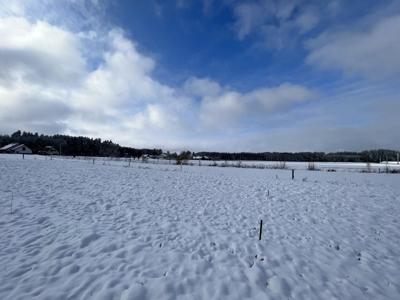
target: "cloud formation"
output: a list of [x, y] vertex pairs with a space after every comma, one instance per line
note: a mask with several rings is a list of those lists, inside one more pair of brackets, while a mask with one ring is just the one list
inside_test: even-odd
[[268, 48], [282, 48], [293, 42], [293, 38], [305, 34], [316, 27], [320, 20], [319, 11], [312, 6], [303, 5], [303, 1], [286, 1], [264, 0], [247, 2], [241, 2], [233, 6], [233, 8], [236, 19], [234, 26], [236, 32], [239, 39], [242, 40], [251, 35], [255, 35], [260, 36], [264, 45]]
[[[138, 52], [134, 43], [126, 38], [122, 29], [112, 29], [102, 36], [88, 32], [73, 32], [43, 21], [29, 21], [22, 17], [0, 18], [0, 33], [3, 37], [0, 43], [0, 96], [0, 125], [4, 128], [10, 128], [10, 124], [16, 128], [49, 132], [57, 132], [61, 131], [73, 134], [81, 134], [112, 139], [125, 144], [141, 146], [166, 146], [172, 147], [194, 132], [204, 133], [211, 129], [215, 132], [222, 132], [225, 127], [240, 128], [247, 120], [257, 120], [261, 123], [265, 117], [275, 112], [289, 110], [296, 103], [312, 99], [315, 95], [305, 87], [286, 83], [276, 87], [263, 87], [243, 93], [221, 85], [217, 82], [209, 79], [190, 78], [180, 87], [171, 87], [156, 80], [152, 75], [157, 63], [152, 59]], [[94, 68], [89, 67], [90, 62], [83, 49], [88, 38], [99, 40], [98, 44], [103, 50]]]
[[[167, 84], [157, 77], [159, 62], [144, 52], [125, 30], [108, 24], [101, 26], [95, 16], [103, 11], [102, 1], [80, 0], [61, 0], [70, 9], [62, 14], [64, 18], [58, 22], [56, 11], [50, 10], [49, 14], [35, 1], [14, 0], [10, 2], [0, 1], [0, 19], [0, 127], [4, 133], [10, 133], [18, 129], [48, 133], [62, 133], [98, 137], [137, 147], [158, 147], [174, 150], [188, 148], [192, 150], [255, 151], [277, 150], [282, 151], [355, 149], [398, 145], [398, 86], [391, 85], [400, 74], [398, 31], [400, 27], [399, 15], [382, 13], [377, 17], [354, 28], [340, 27], [318, 32], [316, 38], [309, 38], [322, 21], [319, 11], [308, 5], [298, 6], [303, 2], [260, 1], [233, 3], [237, 37], [231, 36], [236, 43], [244, 43], [249, 36], [260, 32], [278, 40], [274, 47], [286, 45], [284, 39], [295, 39], [300, 35], [308, 40], [304, 60], [307, 68], [313, 70], [312, 78], [302, 74], [293, 81], [274, 73], [268, 76], [276, 78], [273, 84], [255, 84], [250, 88], [238, 88], [209, 76], [199, 77], [194, 71], [179, 83]], [[357, 75], [357, 80], [343, 78], [332, 83], [324, 77], [324, 71], [339, 70], [346, 74]], [[331, 4], [326, 7], [333, 16], [341, 6]], [[321, 87], [301, 82], [324, 81]], [[388, 82], [374, 82], [369, 79], [387, 79]], [[72, 11], [85, 7], [76, 17]], [[87, 21], [80, 21], [88, 15]]]
[[[201, 107], [200, 118], [204, 124], [211, 127], [228, 126], [243, 124], [237, 121], [249, 120], [256, 122], [261, 123], [273, 114], [288, 110], [297, 104], [315, 99], [316, 93], [302, 86], [285, 83], [275, 87], [268, 87], [256, 89], [246, 93], [242, 93], [226, 88], [224, 89], [220, 87], [217, 89], [217, 84], [209, 81], [200, 80], [195, 85], [204, 84], [208, 87], [213, 84], [215, 88], [208, 89], [201, 99]], [[210, 89], [213, 93], [209, 93]]]
[[348, 74], [371, 78], [378, 78], [396, 76], [400, 75], [400, 43], [400, 14], [393, 16], [389, 16], [371, 25], [367, 26], [364, 30], [352, 31], [327, 32], [309, 42], [307, 47], [311, 50], [306, 61], [310, 64], [323, 69], [335, 70], [340, 70]]
[[32, 24], [23, 18], [13, 17], [1, 19], [0, 28], [0, 79], [9, 83], [19, 81], [30, 82], [45, 85], [45, 84], [52, 85], [58, 84], [67, 85], [73, 84], [79, 81], [85, 70], [85, 62], [79, 51], [80, 45], [80, 40], [73, 34], [44, 22], [38, 21]]

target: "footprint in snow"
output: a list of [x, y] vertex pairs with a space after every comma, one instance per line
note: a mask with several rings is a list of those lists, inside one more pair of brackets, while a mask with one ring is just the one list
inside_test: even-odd
[[361, 261], [361, 256], [362, 258], [361, 252], [357, 252], [356, 256], [358, 261]]
[[95, 233], [93, 233], [85, 237], [81, 240], [81, 243], [80, 248], [84, 248], [88, 246], [91, 243], [96, 240], [100, 238], [101, 236]]
[[280, 295], [284, 295], [285, 297], [289, 297], [291, 293], [291, 289], [289, 285], [285, 279], [277, 276], [273, 276], [273, 277], [269, 279], [266, 283], [267, 287], [273, 292]]

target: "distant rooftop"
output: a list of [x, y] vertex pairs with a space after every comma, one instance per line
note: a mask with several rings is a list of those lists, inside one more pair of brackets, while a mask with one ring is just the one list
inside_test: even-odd
[[18, 146], [19, 145], [21, 144], [16, 143], [12, 143], [10, 144], [9, 144], [0, 148], [0, 152], [1, 150], [3, 151], [10, 150]]

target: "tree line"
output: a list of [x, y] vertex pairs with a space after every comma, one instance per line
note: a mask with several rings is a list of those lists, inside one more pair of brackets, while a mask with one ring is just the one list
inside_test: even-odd
[[[0, 147], [12, 143], [19, 143], [24, 144], [30, 148], [34, 153], [38, 153], [47, 146], [51, 146], [60, 151], [62, 155], [77, 156], [101, 156], [124, 157], [133, 157], [138, 158], [143, 155], [156, 156], [163, 154], [162, 149], [139, 149], [128, 147], [124, 147], [109, 140], [95, 139], [81, 136], [55, 135], [46, 135], [28, 132], [22, 132], [19, 130], [10, 135], [0, 135]], [[334, 152], [330, 153], [320, 152], [261, 152], [257, 153], [249, 152], [240, 152], [236, 153], [222, 152], [197, 152], [184, 151], [179, 154], [175, 153], [166, 152], [165, 157], [171, 159], [177, 159], [186, 160], [195, 157], [203, 159], [216, 160], [239, 161], [298, 161], [321, 162], [370, 162], [393, 161], [397, 160], [398, 151], [382, 149], [376, 150], [369, 150], [358, 152]]]
[[243, 152], [238, 153], [216, 152], [201, 152], [193, 153], [194, 156], [214, 160], [234, 160], [247, 161], [251, 160], [256, 161], [297, 161], [320, 162], [369, 162], [396, 161], [398, 152], [397, 151], [382, 149], [376, 150], [369, 150], [358, 152], [334, 152], [330, 153], [320, 152], [263, 152], [259, 153]]
[[43, 150], [46, 146], [52, 146], [63, 155], [74, 156], [101, 156], [124, 157], [140, 157], [145, 154], [150, 155], [160, 155], [163, 151], [160, 149], [139, 149], [128, 147], [123, 147], [118, 144], [114, 143], [110, 140], [102, 140], [98, 138], [90, 138], [81, 136], [55, 135], [46, 135], [28, 132], [22, 132], [19, 130], [10, 135], [0, 135], [0, 147], [12, 143], [19, 143], [24, 144], [31, 149], [33, 153], [38, 153]]

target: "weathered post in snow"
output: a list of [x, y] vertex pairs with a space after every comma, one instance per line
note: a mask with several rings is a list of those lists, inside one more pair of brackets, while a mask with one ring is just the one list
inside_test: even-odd
[[24, 154], [22, 154], [22, 158], [24, 159]]
[[259, 235], [259, 240], [261, 240], [262, 236], [262, 232], [263, 220], [260, 220], [260, 224]]
[[128, 167], [130, 167], [131, 163], [131, 158], [129, 158], [129, 163]]
[[292, 180], [294, 180], [294, 169], [292, 169]]
[[95, 162], [95, 161], [94, 157], [93, 160], [93, 166]]

